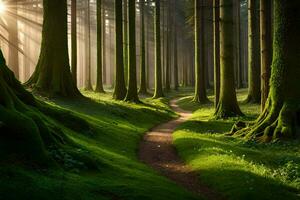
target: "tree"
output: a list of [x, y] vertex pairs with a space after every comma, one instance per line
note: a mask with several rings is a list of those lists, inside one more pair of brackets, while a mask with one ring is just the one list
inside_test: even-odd
[[128, 0], [123, 0], [123, 5], [124, 3], [123, 10], [124, 10], [123, 17], [123, 49], [124, 65], [124, 70], [125, 82], [127, 86], [128, 72], [128, 60], [129, 56], [128, 47], [129, 49], [128, 42]]
[[153, 98], [159, 98], [164, 96], [163, 91], [162, 82], [162, 78], [161, 59], [161, 46], [160, 27], [160, 2], [161, 1], [157, 0], [155, 2], [155, 28], [154, 32], [155, 36], [155, 90]]
[[141, 35], [140, 39], [141, 43], [140, 54], [140, 83], [141, 81], [139, 92], [141, 94], [147, 94], [147, 90], [146, 75], [146, 67], [145, 44], [145, 8], [144, 10], [145, 5], [145, 1], [140, 1], [140, 19], [141, 29], [140, 33]]
[[[264, 111], [255, 122], [247, 127], [236, 132], [235, 134], [238, 135], [244, 136], [249, 139], [255, 138], [261, 141], [268, 141], [280, 138], [291, 138], [295, 137], [299, 134], [300, 118], [300, 91], [297, 84], [300, 76], [300, 69], [299, 60], [300, 50], [299, 46], [300, 40], [300, 23], [299, 19], [300, 11], [300, 1], [280, 0], [274, 0], [274, 18], [275, 16], [274, 27], [273, 58], [272, 64], [270, 84], [270, 90]], [[237, 128], [241, 128], [236, 126], [233, 130], [234, 133]]]
[[171, 35], [172, 31], [172, 22], [171, 11], [172, 13], [171, 5], [171, 1], [168, 2], [167, 21], [167, 31], [166, 36], [167, 34], [166, 45], [166, 60], [165, 77], [165, 88], [168, 92], [171, 88], [170, 86], [171, 82], [170, 77], [171, 59], [171, 45], [172, 39]]
[[217, 107], [219, 101], [220, 89], [220, 30], [219, 26], [220, 20], [220, 0], [215, 0], [213, 1], [214, 17], [214, 82], [215, 100], [215, 107]]
[[125, 100], [126, 101], [139, 102], [139, 100], [137, 90], [137, 86], [136, 65], [136, 32], [135, 34], [136, 29], [135, 27], [136, 13], [135, 0], [129, 0], [128, 3], [128, 29], [129, 27], [128, 34], [128, 46], [129, 50], [128, 69], [128, 87], [127, 94]]
[[96, 4], [97, 20], [97, 76], [96, 87], [95, 91], [100, 93], [104, 93], [105, 92], [103, 86], [103, 72], [102, 53], [102, 28], [101, 17], [102, 19], [101, 12], [101, 0], [97, 0]]
[[71, 3], [71, 50], [72, 48], [71, 57], [72, 58], [71, 60], [72, 76], [74, 84], [77, 85], [77, 0], [72, 0]]
[[115, 35], [116, 39], [115, 46], [116, 44], [115, 65], [115, 80], [114, 95], [114, 99], [119, 100], [124, 100], [124, 99], [126, 95], [126, 90], [124, 74], [124, 70], [123, 49], [123, 34], [122, 30], [123, 25], [122, 18], [122, 1], [119, 0], [115, 0]]
[[243, 115], [238, 105], [236, 96], [234, 76], [234, 59], [233, 50], [234, 46], [233, 41], [233, 0], [220, 0], [220, 55], [221, 59], [220, 66], [221, 71], [220, 94], [220, 98], [216, 109], [215, 116], [218, 118], [225, 118], [238, 116]]
[[204, 25], [203, 0], [195, 0], [195, 6], [194, 4], [195, 14], [194, 12], [195, 18], [194, 16], [195, 24], [195, 75], [195, 88], [194, 101], [197, 102], [202, 103], [206, 103], [208, 100], [206, 95], [205, 78], [205, 73], [204, 62], [205, 58], [204, 45], [205, 47], [204, 38]]
[[271, 9], [272, 11], [271, 4], [272, 4], [271, 0], [260, 0], [260, 21], [261, 33], [260, 37], [261, 47], [261, 106], [262, 110], [263, 110], [268, 97], [269, 91], [269, 82], [271, 70], [272, 58], [272, 29], [271, 24], [272, 20]]
[[85, 30], [85, 53], [86, 57], [85, 75], [84, 89], [87, 90], [92, 91], [93, 89], [91, 81], [91, 28], [90, 9], [90, 0], [85, 0], [86, 4], [85, 17], [85, 23], [86, 25], [84, 26]]
[[259, 32], [257, 20], [257, 14], [258, 16], [256, 5], [257, 7], [257, 0], [248, 0], [248, 54], [248, 59], [249, 79], [249, 83], [248, 96], [246, 100], [246, 102], [256, 103], [260, 103], [261, 99], [260, 86], [260, 67], [258, 50], [259, 48]]
[[[175, 15], [174, 13], [174, 89], [177, 91], [179, 87], [178, 76], [178, 45], [177, 30], [178, 32], [177, 28], [176, 17], [175, 18], [176, 14]], [[176, 5], [174, 5], [175, 8], [175, 14], [176, 13]]]
[[66, 0], [43, 0], [44, 10], [44, 17], [42, 37], [42, 42], [40, 55], [37, 66], [34, 73], [26, 84], [28, 86], [39, 93], [51, 96], [57, 95], [67, 97], [73, 97], [82, 96], [73, 81], [70, 69], [68, 53], [67, 24], [67, 4]]

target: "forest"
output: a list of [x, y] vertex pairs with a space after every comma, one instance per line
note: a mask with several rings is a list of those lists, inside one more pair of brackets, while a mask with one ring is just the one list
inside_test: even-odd
[[297, 85], [300, 81], [300, 0], [0, 0], [0, 200], [197, 200], [300, 200], [300, 90]]

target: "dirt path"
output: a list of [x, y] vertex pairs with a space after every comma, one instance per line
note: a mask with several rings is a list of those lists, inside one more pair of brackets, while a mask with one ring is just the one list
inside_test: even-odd
[[192, 114], [191, 112], [185, 111], [178, 107], [176, 103], [177, 99], [170, 101], [171, 108], [181, 116], [179, 118], [160, 125], [154, 128], [145, 135], [143, 140], [140, 144], [139, 153], [139, 159], [148, 165], [149, 165], [164, 175], [190, 191], [205, 197], [208, 199], [216, 200], [223, 199], [219, 194], [199, 182], [197, 174], [181, 160], [177, 153], [175, 148], [172, 143], [172, 134], [179, 125], [187, 120]]

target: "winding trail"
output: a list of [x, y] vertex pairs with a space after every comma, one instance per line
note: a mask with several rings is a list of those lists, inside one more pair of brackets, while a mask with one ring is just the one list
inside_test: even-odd
[[148, 132], [144, 137], [139, 147], [139, 159], [146, 164], [158, 171], [162, 174], [175, 182], [179, 185], [194, 193], [202, 196], [212, 200], [217, 200], [224, 199], [221, 195], [199, 182], [199, 178], [195, 172], [180, 159], [174, 146], [172, 140], [172, 134], [178, 126], [187, 120], [192, 114], [191, 112], [183, 110], [176, 104], [179, 99], [174, 99], [169, 103], [172, 109], [179, 114], [179, 118], [157, 126]]

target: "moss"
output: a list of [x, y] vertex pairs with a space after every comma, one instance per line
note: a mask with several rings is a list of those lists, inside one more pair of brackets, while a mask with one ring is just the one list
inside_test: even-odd
[[273, 59], [270, 86], [270, 93], [264, 110], [258, 119], [254, 123], [243, 129], [238, 131], [234, 134], [244, 136], [248, 139], [256, 139], [260, 141], [270, 141], [280, 139], [288, 139], [297, 137], [297, 112], [299, 111], [300, 103], [300, 93], [297, 87], [298, 78], [300, 75], [300, 68], [297, 60], [300, 52], [298, 45], [297, 45], [300, 41], [299, 35], [300, 33], [298, 16], [299, 14], [298, 10], [300, 3], [295, 1], [283, 1], [275, 0], [275, 14]]
[[54, 96], [77, 97], [81, 96], [76, 86], [73, 81], [70, 70], [69, 59], [68, 55], [68, 51], [67, 24], [67, 4], [66, 0], [44, 0], [43, 7], [44, 5], [44, 17], [42, 37], [42, 42], [40, 55], [37, 66], [33, 74], [26, 84], [26, 86], [31, 88], [35, 91], [47, 96]]

